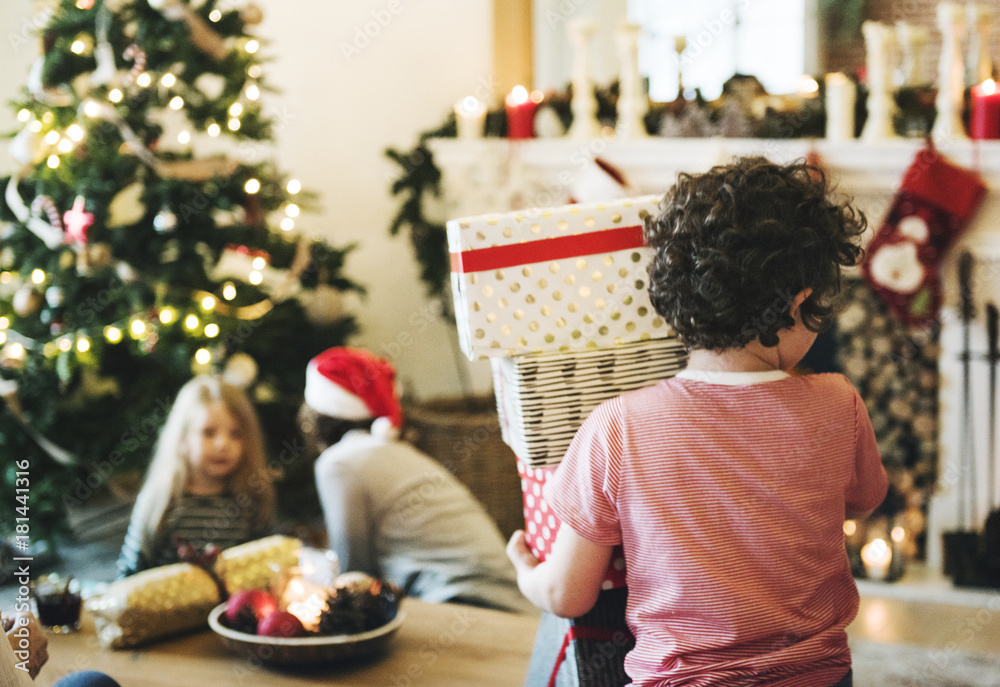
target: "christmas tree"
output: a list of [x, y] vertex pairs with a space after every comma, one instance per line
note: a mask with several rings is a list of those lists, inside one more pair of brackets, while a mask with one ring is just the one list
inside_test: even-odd
[[[248, 30], [262, 19], [259, 8], [212, 1], [190, 4], [185, 0], [59, 0], [41, 31], [42, 54], [29, 73], [23, 99], [13, 104], [22, 127], [10, 145], [19, 169], [0, 183], [0, 435], [5, 494], [22, 494], [30, 512], [30, 540], [48, 539], [65, 521], [65, 508], [82, 502], [117, 476], [141, 476], [176, 390], [195, 373], [219, 372], [248, 387], [273, 446], [273, 466], [287, 474], [304, 461], [294, 437], [294, 413], [300, 402], [306, 364], [319, 350], [342, 343], [356, 325], [340, 308], [340, 293], [361, 288], [341, 274], [347, 251], [296, 234], [297, 217], [316, 201], [265, 158], [275, 122], [260, 109], [266, 74], [259, 58], [260, 43]], [[14, 528], [13, 518], [4, 518], [1, 528]]]

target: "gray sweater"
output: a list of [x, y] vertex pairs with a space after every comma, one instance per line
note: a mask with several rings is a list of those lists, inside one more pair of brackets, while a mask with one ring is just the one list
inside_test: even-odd
[[314, 468], [331, 547], [338, 555], [341, 571], [360, 571], [388, 580], [404, 588], [408, 595], [430, 602], [456, 601], [516, 612], [530, 612], [534, 607], [520, 594], [514, 570], [505, 553], [505, 543], [496, 526], [473, 495], [439, 463], [405, 443], [382, 439], [361, 431], [352, 431], [321, 455]]

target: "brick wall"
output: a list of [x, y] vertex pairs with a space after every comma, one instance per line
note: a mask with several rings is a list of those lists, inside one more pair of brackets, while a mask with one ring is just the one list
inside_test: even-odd
[[[929, 38], [922, 60], [925, 71], [936, 82], [938, 70], [937, 66], [941, 47], [941, 35], [937, 27], [936, 12], [939, 0], [868, 0], [864, 12], [864, 19], [893, 24], [902, 20], [912, 25], [926, 27], [929, 33]], [[822, 72], [843, 71], [847, 73], [854, 73], [865, 64], [865, 51], [863, 39], [859, 32], [848, 39], [831, 36], [826, 32], [820, 32], [823, 43], [820, 47]], [[1000, 62], [1000, 40], [995, 23], [992, 37], [991, 52], [995, 66]], [[997, 0], [985, 0], [985, 4], [993, 6], [997, 11]], [[1000, 23], [1000, 10], [996, 19]]]

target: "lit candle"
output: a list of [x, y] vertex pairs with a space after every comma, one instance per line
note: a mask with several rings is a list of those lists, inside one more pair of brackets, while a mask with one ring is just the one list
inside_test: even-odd
[[487, 110], [486, 105], [475, 96], [467, 96], [455, 104], [454, 109], [457, 126], [457, 136], [461, 139], [477, 139], [483, 137], [484, 126]]
[[993, 80], [987, 80], [981, 84], [974, 86], [971, 90], [970, 134], [973, 139], [1000, 139], [1000, 91]]
[[878, 538], [871, 541], [861, 549], [861, 557], [864, 564], [866, 574], [868, 578], [877, 581], [885, 579], [892, 559], [892, 551], [884, 539]]
[[514, 87], [505, 99], [509, 139], [525, 139], [534, 137], [534, 130], [533, 121], [536, 104], [533, 100], [525, 87], [519, 85]]
[[843, 73], [837, 72], [826, 75], [825, 79], [826, 93], [825, 103], [827, 119], [826, 126], [826, 139], [836, 141], [841, 141], [853, 139], [855, 134], [855, 119], [856, 87], [853, 81]]
[[319, 620], [329, 595], [326, 589], [310, 583], [300, 576], [294, 576], [289, 579], [279, 600], [279, 606], [298, 618], [307, 630], [317, 630]]

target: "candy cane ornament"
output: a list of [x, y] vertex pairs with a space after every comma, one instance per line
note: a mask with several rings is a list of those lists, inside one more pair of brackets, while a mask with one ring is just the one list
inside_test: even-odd
[[43, 195], [39, 195], [33, 201], [31, 205], [31, 214], [37, 215], [43, 212], [47, 215], [49, 224], [60, 231], [64, 228], [59, 211], [54, 202], [50, 197]]
[[147, 59], [144, 51], [137, 44], [130, 44], [123, 52], [123, 58], [127, 60], [133, 60], [133, 65], [126, 79], [128, 82], [133, 83], [137, 80], [139, 75], [145, 71]]

